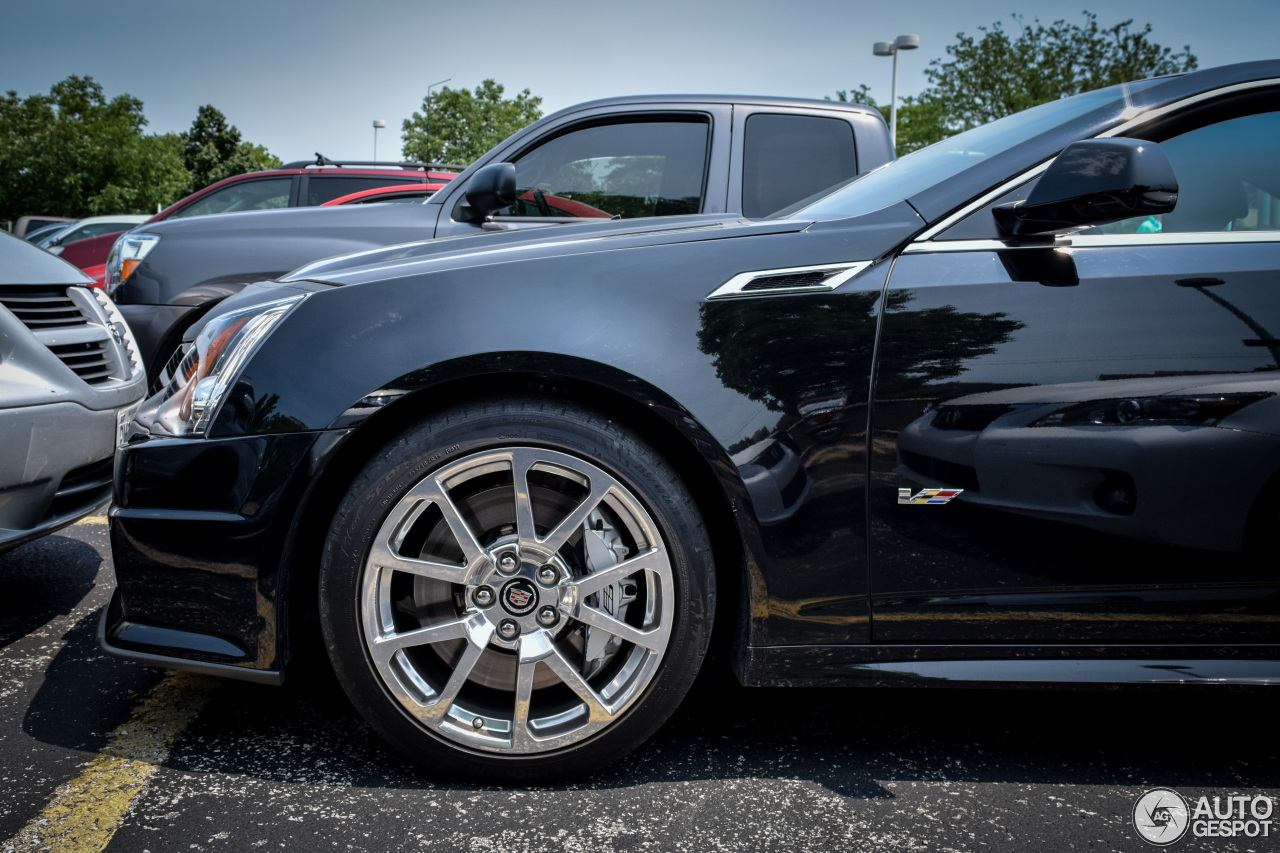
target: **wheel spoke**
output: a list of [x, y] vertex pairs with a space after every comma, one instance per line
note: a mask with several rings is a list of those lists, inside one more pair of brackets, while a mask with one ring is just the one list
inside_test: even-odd
[[601, 611], [580, 603], [573, 616], [579, 621], [647, 649], [658, 651], [664, 647], [667, 633], [660, 627], [647, 630], [638, 629]]
[[565, 585], [576, 587], [578, 602], [610, 585], [617, 582], [641, 570], [658, 568], [666, 559], [661, 548], [654, 547], [644, 553], [632, 557], [611, 567], [594, 572], [584, 577], [576, 579]]
[[444, 718], [456, 697], [466, 682], [492, 636], [493, 627], [481, 618], [474, 616], [466, 621], [466, 629], [468, 644], [444, 687], [439, 692], [435, 701], [422, 712], [422, 716], [438, 723]]
[[468, 634], [468, 624], [470, 616], [438, 624], [373, 639], [370, 649], [379, 663], [387, 661], [397, 651], [404, 648], [431, 644], [444, 641], [466, 638]]
[[536, 544], [537, 540], [531, 497], [529, 493], [528, 478], [529, 469], [539, 460], [534, 451], [513, 451], [512, 458], [512, 467], [517, 528], [517, 535], [522, 544]]
[[483, 557], [483, 551], [479, 543], [450, 497], [443, 483], [438, 478], [429, 478], [410, 491], [408, 497], [426, 499], [438, 507], [449, 529], [463, 553], [465, 562], [469, 565], [474, 564]]
[[406, 558], [393, 553], [386, 543], [377, 543], [371, 550], [369, 561], [372, 565], [456, 584], [465, 584], [468, 574], [468, 566], [414, 558]]
[[556, 553], [565, 543], [582, 525], [587, 518], [597, 507], [612, 488], [612, 483], [598, 483], [593, 480], [589, 494], [583, 501], [566, 515], [546, 537], [537, 543], [549, 553]]
[[582, 699], [587, 706], [590, 720], [595, 722], [612, 718], [612, 712], [602, 701], [599, 696], [570, 662], [564, 658], [558, 649], [552, 647], [551, 653], [542, 660], [556, 675]]
[[518, 667], [515, 693], [514, 710], [512, 722], [512, 748], [521, 751], [526, 751], [532, 744], [534, 739], [528, 728], [529, 713], [534, 679], [534, 672], [537, 664], [536, 660], [526, 660], [522, 654]]

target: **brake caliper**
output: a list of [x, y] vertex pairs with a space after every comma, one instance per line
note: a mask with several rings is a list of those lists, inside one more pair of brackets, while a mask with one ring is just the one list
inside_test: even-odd
[[[588, 516], [583, 525], [583, 540], [586, 565], [590, 574], [605, 570], [626, 559], [630, 551], [615, 530], [598, 508]], [[627, 578], [606, 586], [586, 598], [584, 603], [620, 621], [625, 621], [627, 608], [637, 597], [637, 587], [635, 579]], [[605, 630], [585, 625], [585, 639], [583, 676], [589, 678], [596, 674], [621, 647], [622, 641]]]

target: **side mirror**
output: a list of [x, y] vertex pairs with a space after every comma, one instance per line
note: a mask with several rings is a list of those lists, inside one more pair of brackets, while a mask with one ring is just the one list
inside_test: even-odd
[[1178, 185], [1169, 161], [1155, 142], [1125, 138], [1082, 140], [1070, 145], [1051, 163], [1025, 201], [994, 208], [993, 213], [1001, 229], [1010, 235], [1021, 236], [1057, 234], [1134, 217], [1169, 213], [1174, 209], [1178, 195]]
[[510, 163], [493, 163], [479, 169], [469, 180], [465, 195], [466, 203], [459, 212], [464, 219], [473, 220], [481, 219], [497, 211], [515, 204], [517, 197], [516, 172], [515, 164]]

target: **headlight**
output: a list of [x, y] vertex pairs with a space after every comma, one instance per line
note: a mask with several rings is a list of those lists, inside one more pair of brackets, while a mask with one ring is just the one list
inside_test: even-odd
[[1114, 426], [1137, 425], [1186, 425], [1211, 426], [1253, 402], [1272, 396], [1268, 393], [1243, 393], [1239, 394], [1212, 394], [1188, 396], [1166, 396], [1142, 398], [1127, 398], [1093, 401], [1078, 404], [1055, 411], [1033, 422], [1030, 426]]
[[109, 253], [105, 266], [103, 286], [108, 295], [114, 295], [115, 290], [131, 275], [136, 268], [161, 240], [159, 235], [145, 233], [135, 234], [128, 231], [115, 241]]
[[246, 362], [270, 332], [307, 294], [301, 294], [220, 315], [205, 324], [158, 395], [154, 426], [171, 435], [203, 435], [214, 420], [220, 406]]

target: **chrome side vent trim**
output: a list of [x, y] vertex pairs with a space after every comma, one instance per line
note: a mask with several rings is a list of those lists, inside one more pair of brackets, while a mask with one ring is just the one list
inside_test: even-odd
[[871, 265], [872, 261], [856, 261], [856, 262], [745, 272], [737, 275], [708, 295], [707, 300], [749, 296], [789, 293], [824, 292], [834, 290]]

